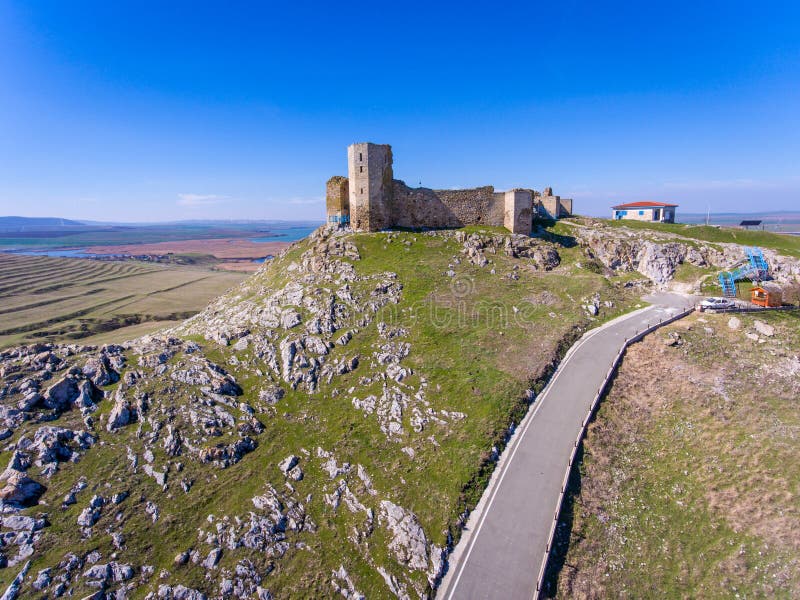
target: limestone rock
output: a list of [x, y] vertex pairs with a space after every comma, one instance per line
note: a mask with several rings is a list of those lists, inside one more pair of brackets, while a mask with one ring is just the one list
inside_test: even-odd
[[125, 397], [119, 388], [115, 395], [115, 403], [108, 417], [107, 428], [108, 431], [114, 431], [119, 428], [123, 427], [135, 421], [137, 417], [136, 412], [129, 400]]
[[77, 380], [73, 377], [68, 375], [64, 377], [47, 389], [43, 396], [42, 401], [45, 407], [61, 412], [68, 409], [74, 401], [80, 395], [80, 391]]
[[298, 464], [300, 458], [294, 455], [289, 455], [278, 464], [279, 468], [285, 475]]
[[6, 484], [0, 491], [0, 501], [8, 505], [21, 508], [35, 504], [44, 492], [46, 488], [39, 483], [29, 477], [23, 472], [13, 469], [7, 469], [0, 477]]
[[773, 337], [775, 333], [774, 327], [760, 320], [754, 320], [754, 326], [757, 332], [762, 335], [766, 337]]
[[429, 554], [427, 538], [416, 516], [411, 512], [387, 500], [383, 500], [380, 504], [381, 510], [381, 521], [385, 523], [393, 537], [389, 544], [390, 548], [399, 562], [413, 570], [423, 570], [428, 568]]

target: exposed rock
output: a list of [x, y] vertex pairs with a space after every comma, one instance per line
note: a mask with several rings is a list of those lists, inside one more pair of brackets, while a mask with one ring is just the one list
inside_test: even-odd
[[221, 468], [226, 468], [238, 462], [246, 454], [254, 450], [257, 445], [255, 441], [248, 436], [231, 444], [217, 444], [216, 446], [202, 449], [199, 454], [199, 458], [201, 462], [214, 464]]
[[21, 570], [16, 576], [0, 598], [0, 600], [15, 600], [18, 596], [24, 580], [30, 567], [30, 561], [27, 561]]
[[120, 387], [115, 394], [115, 403], [108, 417], [107, 430], [112, 431], [128, 425], [137, 419], [136, 411], [131, 405], [129, 401], [124, 395]]
[[16, 531], [37, 531], [46, 526], [46, 520], [42, 518], [34, 518], [29, 516], [17, 515], [2, 517], [2, 527]]
[[111, 366], [107, 354], [100, 354], [99, 356], [93, 357], [87, 360], [82, 370], [83, 374], [91, 380], [93, 384], [99, 387], [112, 384], [118, 381], [120, 376]]
[[740, 319], [734, 316], [729, 319], [728, 323], [728, 327], [732, 330], [737, 330], [741, 327], [741, 323]]
[[202, 564], [205, 568], [210, 569], [215, 568], [221, 557], [222, 551], [220, 548], [213, 548], [210, 552], [206, 559], [204, 560]]
[[348, 600], [365, 600], [366, 597], [360, 592], [356, 590], [353, 582], [344, 566], [340, 566], [338, 570], [332, 572], [332, 577], [331, 584], [335, 592], [336, 592]]
[[167, 585], [160, 585], [158, 589], [157, 596], [158, 600], [207, 600], [207, 596], [203, 593], [195, 589], [189, 588], [182, 585], [171, 586]]
[[80, 390], [78, 384], [80, 382], [70, 375], [67, 375], [48, 388], [42, 397], [42, 402], [45, 407], [61, 412], [67, 410], [80, 395]]
[[290, 455], [281, 461], [278, 465], [279, 469], [286, 475], [289, 471], [297, 465], [299, 461], [299, 457], [294, 455]]
[[775, 330], [773, 326], [766, 323], [760, 320], [755, 320], [753, 325], [757, 332], [761, 335], [767, 337], [771, 337], [775, 335]]
[[0, 480], [5, 481], [6, 485], [0, 491], [0, 500], [3, 504], [19, 508], [34, 505], [47, 488], [29, 477], [23, 472], [13, 469], [7, 469], [0, 477]]
[[428, 569], [429, 555], [427, 539], [416, 515], [387, 500], [383, 500], [380, 504], [381, 510], [381, 522], [385, 523], [393, 538], [389, 544], [390, 548], [399, 562], [411, 569], [418, 570]]
[[284, 397], [285, 393], [281, 387], [277, 386], [273, 386], [263, 389], [259, 393], [259, 399], [269, 405], [274, 405]]
[[87, 507], [81, 512], [77, 519], [77, 524], [83, 527], [92, 527], [99, 519], [101, 515], [101, 512], [99, 508]]

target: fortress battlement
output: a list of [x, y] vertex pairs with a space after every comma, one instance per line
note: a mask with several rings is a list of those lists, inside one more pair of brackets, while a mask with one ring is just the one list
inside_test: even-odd
[[531, 189], [519, 188], [506, 191], [495, 191], [493, 185], [469, 189], [437, 190], [422, 187], [412, 188], [393, 177], [393, 158], [391, 146], [383, 144], [357, 143], [348, 147], [348, 177], [335, 176], [328, 180], [326, 188], [327, 221], [333, 223], [349, 223], [355, 231], [377, 231], [393, 227], [416, 228], [456, 228], [471, 224], [482, 224], [505, 227], [513, 233], [531, 234], [533, 217], [556, 218], [572, 215], [572, 200], [553, 195], [551, 188], [546, 188], [543, 194]]

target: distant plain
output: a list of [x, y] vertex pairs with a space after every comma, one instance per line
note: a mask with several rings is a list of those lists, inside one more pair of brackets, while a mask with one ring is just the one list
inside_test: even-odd
[[188, 317], [202, 309], [210, 300], [241, 281], [247, 274], [210, 269], [206, 267], [165, 265], [130, 262], [99, 261], [87, 259], [16, 255], [0, 253], [0, 347], [39, 342], [55, 341], [89, 343], [119, 342], [168, 326]]

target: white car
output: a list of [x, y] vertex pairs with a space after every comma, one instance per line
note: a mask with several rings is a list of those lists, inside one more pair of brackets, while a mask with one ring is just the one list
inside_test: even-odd
[[706, 310], [722, 310], [735, 308], [735, 303], [730, 299], [719, 297], [713, 297], [703, 300], [700, 304], [701, 311]]

